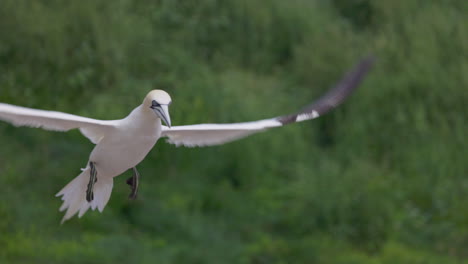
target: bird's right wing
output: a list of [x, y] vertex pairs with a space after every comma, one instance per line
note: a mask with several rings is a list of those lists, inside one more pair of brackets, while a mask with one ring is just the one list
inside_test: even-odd
[[113, 128], [117, 121], [110, 121], [98, 120], [60, 112], [34, 109], [23, 107], [0, 103], [0, 120], [9, 122], [16, 126], [26, 126], [56, 131], [67, 131], [71, 129], [79, 128], [83, 135], [90, 139], [93, 143], [97, 144], [107, 131]]
[[163, 126], [162, 137], [168, 137], [168, 142], [173, 144], [191, 147], [196, 146], [208, 146], [221, 144], [245, 137], [254, 133], [260, 132], [270, 128], [283, 126], [292, 123], [314, 119], [328, 112], [342, 103], [356, 88], [370, 69], [374, 60], [373, 56], [363, 60], [338, 83], [337, 85], [316, 101], [305, 107], [300, 111], [294, 114], [281, 116], [274, 118], [242, 123], [222, 124], [203, 124], [168, 127]]

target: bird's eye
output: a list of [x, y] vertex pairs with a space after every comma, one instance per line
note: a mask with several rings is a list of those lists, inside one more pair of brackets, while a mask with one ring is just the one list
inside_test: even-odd
[[154, 108], [162, 106], [154, 100], [152, 102], [152, 106], [149, 108]]

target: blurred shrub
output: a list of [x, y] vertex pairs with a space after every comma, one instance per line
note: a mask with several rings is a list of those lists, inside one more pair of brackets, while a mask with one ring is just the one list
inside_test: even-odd
[[171, 112], [174, 124], [248, 121], [291, 112], [327, 90], [360, 58], [372, 52], [379, 61], [370, 75], [348, 102], [330, 114], [313, 122], [278, 129], [223, 146], [197, 149], [176, 148], [161, 141], [139, 167], [144, 178], [138, 201], [127, 201], [128, 187], [123, 182], [128, 175], [116, 178], [112, 199], [103, 214], [93, 212], [59, 227], [58, 199], [48, 198], [74, 177], [85, 163], [92, 145], [76, 131], [64, 134], [0, 125], [0, 259], [2, 263], [44, 262], [49, 263], [152, 263], [156, 260], [161, 263], [466, 263], [468, 240], [466, 137], [468, 113], [464, 104], [468, 100], [466, 12], [466, 1], [373, 1], [359, 0], [307, 1], [303, 0], [233, 1], [202, 0], [195, 2], [175, 0], [110, 1], [88, 0], [78, 2], [3, 0], [0, 4], [0, 101], [38, 108], [52, 109], [104, 119], [123, 118], [152, 88], [166, 89], [174, 97]]

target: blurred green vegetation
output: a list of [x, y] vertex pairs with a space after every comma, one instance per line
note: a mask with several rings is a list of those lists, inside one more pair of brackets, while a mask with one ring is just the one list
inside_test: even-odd
[[179, 148], [160, 142], [139, 167], [143, 178], [139, 200], [127, 201], [129, 190], [125, 183], [129, 173], [117, 178], [111, 200], [103, 213], [89, 212], [81, 219], [75, 218], [60, 226], [59, 199], [52, 196], [74, 177], [85, 164], [93, 145], [78, 132], [59, 133], [0, 124], [0, 263], [402, 263], [468, 263], [468, 113], [466, 105], [468, 101], [468, 2], [461, 0], [404, 0], [382, 1], [360, 0], [283, 0], [193, 1], [171, 0], [110, 1], [2, 0], [0, 4], [0, 101], [25, 106], [62, 111], [102, 119], [122, 118], [139, 103], [150, 89], [166, 89], [173, 97], [171, 112], [174, 125], [208, 122], [231, 122], [256, 120], [294, 111], [323, 93], [362, 57], [370, 53], [378, 56], [378, 63], [358, 91], [339, 109], [313, 122], [298, 124], [260, 134], [223, 146], [197, 149]]

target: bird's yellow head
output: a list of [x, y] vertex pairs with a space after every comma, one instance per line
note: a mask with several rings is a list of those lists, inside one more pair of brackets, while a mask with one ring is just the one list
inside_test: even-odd
[[168, 93], [162, 90], [152, 90], [152, 91], [148, 93], [143, 102], [143, 107], [148, 107], [152, 109], [157, 115], [159, 118], [163, 120], [168, 127], [171, 127], [171, 122], [168, 107], [171, 103], [172, 102], [171, 98]]

